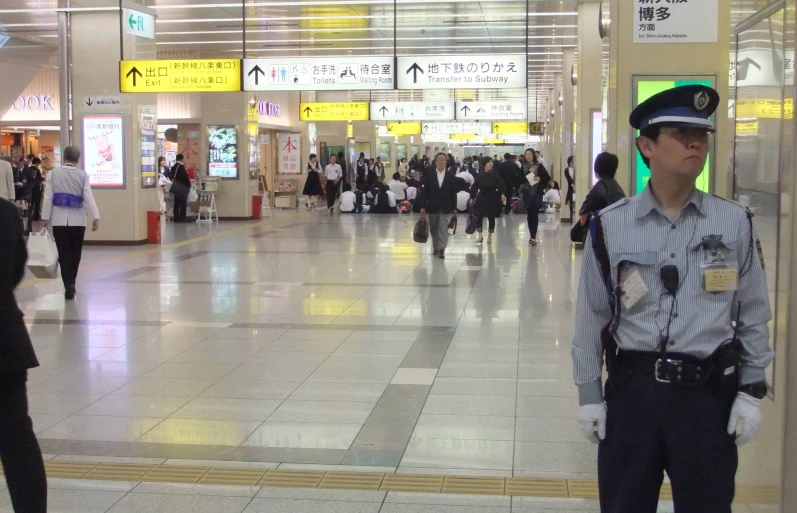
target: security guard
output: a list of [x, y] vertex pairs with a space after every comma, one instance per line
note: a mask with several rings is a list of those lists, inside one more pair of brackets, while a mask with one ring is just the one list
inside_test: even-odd
[[[584, 256], [577, 306], [577, 327], [572, 349], [575, 382], [579, 388], [579, 419], [586, 438], [599, 443], [598, 466], [601, 511], [605, 513], [655, 513], [664, 470], [672, 483], [676, 513], [731, 513], [737, 464], [737, 446], [748, 442], [760, 429], [762, 398], [766, 396], [765, 369], [773, 358], [767, 325], [771, 315], [761, 253], [749, 212], [738, 204], [697, 190], [695, 184], [705, 165], [714, 128], [710, 118], [719, 104], [719, 94], [708, 86], [692, 85], [667, 90], [648, 99], [632, 112], [629, 123], [641, 132], [636, 145], [652, 176], [643, 193], [618, 202], [600, 212], [592, 222]], [[601, 386], [603, 360], [609, 374], [603, 390]]]

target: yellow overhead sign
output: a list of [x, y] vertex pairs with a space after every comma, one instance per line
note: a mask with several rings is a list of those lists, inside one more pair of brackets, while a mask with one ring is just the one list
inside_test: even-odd
[[505, 140], [503, 139], [485, 139], [483, 144], [496, 145], [500, 145], [504, 144]]
[[736, 123], [735, 132], [738, 134], [757, 134], [759, 127], [759, 123], [756, 119], [756, 121], [747, 122], [737, 121]]
[[401, 136], [410, 135], [417, 135], [421, 134], [421, 122], [406, 122], [402, 123], [396, 122], [389, 122], [387, 125], [387, 130], [389, 135]]
[[502, 122], [492, 122], [492, 133], [497, 134], [528, 134], [528, 122], [516, 122], [504, 121]]
[[300, 121], [368, 121], [370, 114], [369, 102], [349, 102], [347, 103], [339, 102], [333, 103], [300, 103]]
[[793, 101], [790, 97], [782, 101], [778, 99], [739, 99], [736, 104], [736, 118], [753, 118], [780, 119], [782, 110], [784, 119], [792, 119], [793, 115]]
[[124, 93], [146, 93], [169, 92], [179, 93], [192, 92], [241, 92], [241, 61], [237, 59], [185, 59], [177, 60], [120, 61], [120, 91]]
[[477, 134], [461, 133], [457, 133], [459, 134], [452, 134], [450, 135], [450, 139], [455, 140], [474, 140], [478, 139], [478, 138]]

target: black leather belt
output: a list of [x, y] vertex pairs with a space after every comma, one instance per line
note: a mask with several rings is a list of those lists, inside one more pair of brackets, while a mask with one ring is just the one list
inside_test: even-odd
[[700, 360], [688, 355], [669, 353], [663, 356], [660, 352], [621, 351], [617, 354], [617, 365], [619, 369], [624, 369], [638, 371], [646, 373], [652, 373], [657, 381], [664, 383], [673, 383], [686, 386], [695, 386], [705, 384], [711, 376], [715, 366], [712, 359]]

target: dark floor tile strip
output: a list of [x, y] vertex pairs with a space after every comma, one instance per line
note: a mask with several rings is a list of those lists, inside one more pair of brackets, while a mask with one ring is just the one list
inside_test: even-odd
[[349, 465], [364, 465], [397, 466], [400, 462], [405, 449], [409, 441], [431, 387], [422, 385], [388, 385], [343, 459], [342, 464]]
[[35, 325], [75, 325], [80, 326], [84, 325], [101, 326], [123, 326], [164, 327], [171, 321], [155, 321], [117, 320], [101, 320], [93, 321], [86, 319], [67, 319], [45, 318], [26, 318], [27, 323]]
[[432, 329], [424, 327], [400, 366], [402, 368], [414, 368], [439, 369], [453, 337], [455, 328]]
[[94, 281], [91, 283], [103, 283], [124, 282], [130, 278], [159, 270], [159, 268], [154, 266], [146, 266], [140, 268], [113, 275], [105, 278]]
[[204, 251], [198, 251], [179, 256], [173, 259], [173, 261], [184, 262], [196, 258], [207, 255], [211, 252], [203, 250]]
[[76, 456], [135, 457], [254, 462], [319, 464], [332, 465], [340, 464], [347, 451], [342, 449], [273, 448], [259, 447], [171, 444], [128, 442], [82, 441], [54, 439], [39, 439], [39, 444], [44, 454], [60, 454]]

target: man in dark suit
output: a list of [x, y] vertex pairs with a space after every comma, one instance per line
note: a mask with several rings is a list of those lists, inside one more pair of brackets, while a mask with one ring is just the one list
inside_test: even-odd
[[452, 214], [456, 217], [456, 191], [455, 175], [446, 171], [447, 157], [445, 153], [437, 153], [435, 160], [435, 168], [426, 173], [422, 178], [423, 188], [416, 203], [420, 208], [421, 215], [429, 214], [430, 230], [433, 242], [434, 256], [444, 259], [448, 240], [448, 226], [449, 218]]
[[506, 197], [505, 213], [508, 214], [512, 208], [512, 198], [516, 195], [519, 188], [522, 184], [521, 178], [522, 176], [522, 169], [518, 166], [514, 155], [506, 153], [503, 160], [498, 168], [498, 173], [506, 185], [507, 192]]
[[23, 277], [27, 256], [22, 223], [17, 206], [0, 199], [0, 454], [14, 511], [19, 512], [44, 513], [47, 507], [47, 487], [43, 460], [28, 411], [26, 384], [27, 370], [39, 365], [13, 291]]

